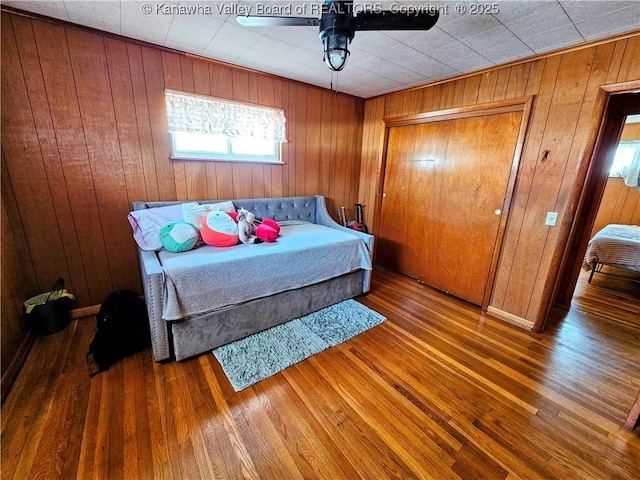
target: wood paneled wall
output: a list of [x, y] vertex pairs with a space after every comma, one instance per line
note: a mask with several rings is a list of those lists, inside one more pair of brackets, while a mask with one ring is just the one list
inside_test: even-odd
[[[142, 292], [136, 255], [127, 215], [133, 200], [180, 200], [325, 194], [332, 215], [338, 205], [353, 206], [357, 199], [364, 106], [364, 100], [315, 87], [183, 55], [76, 28], [26, 18], [2, 12], [2, 174], [3, 226], [8, 215], [13, 231], [26, 245], [25, 252], [3, 239], [3, 279], [5, 272], [5, 259], [13, 255], [25, 270], [26, 288], [11, 293], [3, 280], [1, 296], [21, 298], [50, 288], [58, 277], [63, 277], [81, 307], [100, 303], [110, 291], [127, 288]], [[286, 113], [288, 142], [283, 148], [285, 165], [242, 165], [226, 163], [171, 161], [164, 100], [165, 87], [284, 108]], [[3, 353], [5, 346], [4, 307], [3, 310]], [[21, 321], [12, 314], [12, 322]]]
[[618, 177], [609, 177], [598, 211], [591, 234], [592, 236], [608, 224], [613, 224], [640, 225], [640, 193], [637, 188], [625, 186], [623, 179]]
[[626, 123], [622, 131], [620, 141], [640, 141], [640, 123]]
[[21, 224], [19, 212], [11, 187], [6, 169], [6, 164], [3, 156], [1, 176], [2, 181], [1, 222], [1, 267], [0, 328], [1, 334], [0, 361], [2, 380], [2, 398], [5, 397], [5, 388], [13, 383], [13, 378], [5, 377], [8, 371], [11, 364], [27, 335], [26, 326], [22, 321], [23, 303], [36, 289], [36, 282], [31, 257], [29, 252], [24, 230]]
[[557, 244], [558, 228], [544, 226], [546, 212], [559, 211], [558, 226], [563, 221], [566, 207], [574, 185], [576, 168], [583, 159], [590, 132], [599, 113], [595, 111], [596, 98], [601, 85], [640, 79], [640, 34], [627, 38], [577, 50], [573, 50], [434, 85], [374, 98], [366, 102], [365, 111], [359, 201], [366, 206], [370, 224], [374, 218], [377, 196], [380, 192], [380, 174], [383, 163], [384, 135], [384, 118], [435, 111], [525, 96], [534, 96], [534, 105], [525, 143], [497, 274], [490, 303], [492, 307], [519, 318], [534, 322], [542, 306], [542, 295]]

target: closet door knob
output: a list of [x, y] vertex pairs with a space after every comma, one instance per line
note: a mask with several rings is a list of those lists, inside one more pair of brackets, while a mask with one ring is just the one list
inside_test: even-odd
[[500, 215], [502, 213], [501, 210], [502, 209], [497, 209], [494, 211], [495, 215]]

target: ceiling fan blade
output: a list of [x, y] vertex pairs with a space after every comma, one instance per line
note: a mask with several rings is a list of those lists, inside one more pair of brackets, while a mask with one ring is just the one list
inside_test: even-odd
[[238, 23], [244, 26], [251, 27], [274, 26], [319, 26], [320, 20], [316, 18], [296, 17], [261, 16], [246, 16], [240, 15], [236, 17]]
[[436, 23], [439, 17], [438, 10], [415, 13], [396, 13], [387, 11], [379, 12], [362, 12], [355, 17], [356, 24], [355, 30], [365, 31], [368, 30], [427, 30], [433, 27]]

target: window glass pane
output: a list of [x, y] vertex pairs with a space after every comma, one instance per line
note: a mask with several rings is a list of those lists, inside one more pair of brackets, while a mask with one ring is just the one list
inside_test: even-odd
[[238, 137], [234, 138], [231, 138], [231, 152], [235, 154], [246, 155], [262, 155], [271, 156], [275, 154], [275, 142], [271, 140], [258, 139], [246, 137]]
[[172, 158], [178, 160], [200, 160], [275, 163], [282, 163], [280, 156], [280, 150], [278, 142], [271, 140], [265, 140], [246, 137], [245, 138], [235, 137], [231, 138], [226, 136], [175, 131], [170, 133], [172, 140]]
[[630, 167], [636, 151], [636, 149], [640, 148], [640, 143], [635, 143], [620, 144], [617, 148], [612, 166], [610, 170], [609, 176], [617, 177], [624, 176], [626, 170]]
[[224, 153], [228, 153], [228, 144], [226, 136], [220, 136], [187, 132], [173, 132], [176, 151], [177, 150], [183, 152], [203, 152]]

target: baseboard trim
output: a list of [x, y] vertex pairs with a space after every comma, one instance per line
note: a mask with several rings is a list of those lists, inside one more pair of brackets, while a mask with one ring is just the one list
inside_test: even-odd
[[487, 313], [499, 319], [515, 325], [526, 330], [531, 331], [533, 330], [534, 322], [525, 319], [496, 308], [490, 305], [487, 309]]
[[20, 372], [36, 339], [36, 334], [31, 330], [29, 330], [26, 335], [16, 354], [3, 375], [0, 381], [0, 388], [1, 392], [0, 399], [0, 405], [4, 404], [5, 399], [6, 399]]
[[91, 306], [74, 309], [71, 312], [71, 316], [72, 320], [86, 317], [95, 316], [99, 311], [101, 305], [99, 304], [97, 305], [93, 305]]

